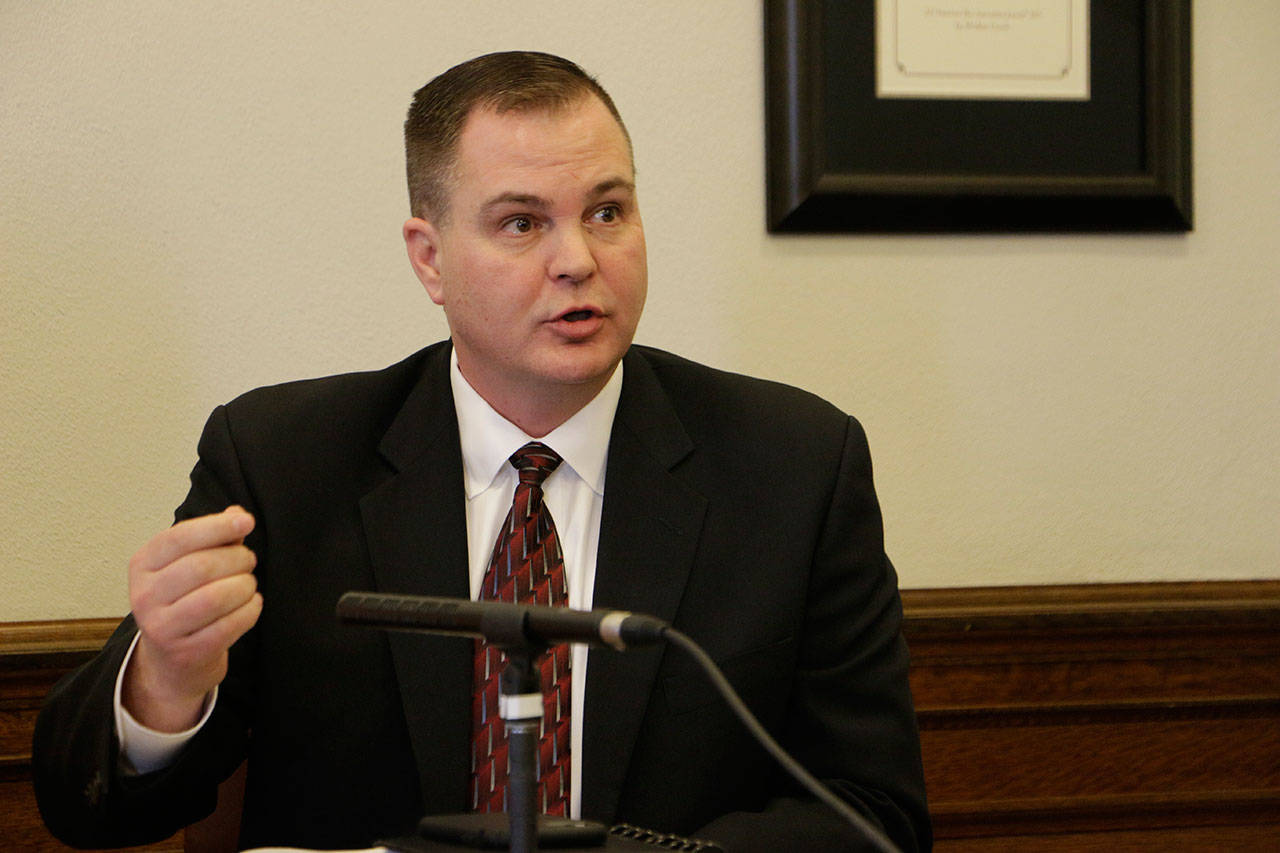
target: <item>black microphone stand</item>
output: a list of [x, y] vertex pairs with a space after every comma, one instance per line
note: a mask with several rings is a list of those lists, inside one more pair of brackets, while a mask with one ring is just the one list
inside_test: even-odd
[[504, 620], [501, 624], [486, 625], [486, 640], [505, 654], [507, 662], [499, 681], [499, 714], [503, 721], [508, 741], [507, 809], [510, 831], [509, 850], [513, 853], [535, 853], [538, 849], [538, 808], [535, 802], [539, 761], [538, 754], [543, 707], [541, 678], [537, 658], [549, 649], [547, 644], [530, 638], [523, 629], [523, 621]]
[[[487, 641], [502, 651], [508, 660], [499, 680], [499, 715], [503, 721], [508, 741], [507, 814], [507, 849], [512, 853], [538, 853], [540, 835], [554, 840], [554, 848], [600, 848], [608, 829], [600, 824], [542, 815], [536, 800], [541, 726], [544, 710], [540, 670], [537, 661], [548, 648], [547, 644], [531, 639], [515, 626], [496, 624], [485, 627]], [[495, 824], [499, 816], [484, 812], [424, 818], [420, 826], [423, 834], [461, 846], [489, 849], [501, 846], [501, 832]]]
[[536, 659], [545, 649], [523, 641], [517, 646], [501, 646], [507, 657], [507, 664], [500, 676], [500, 714], [507, 733], [509, 764], [507, 787], [507, 809], [510, 826], [510, 852], [515, 853], [535, 853], [538, 849], [538, 808], [535, 802], [538, 767], [538, 749], [543, 708], [541, 678]]
[[[601, 823], [540, 815], [536, 797], [540, 732], [544, 711], [540, 670], [536, 661], [552, 645], [526, 626], [529, 614], [548, 609], [491, 602], [477, 609], [475, 602], [348, 591], [337, 604], [338, 617], [345, 623], [393, 630], [422, 631], [480, 638], [502, 651], [508, 660], [499, 680], [499, 713], [508, 735], [507, 826], [503, 833], [500, 814], [480, 813], [428, 816], [418, 826], [422, 836], [457, 846], [488, 849], [507, 847], [513, 853], [536, 853], [540, 836], [555, 849], [602, 849], [609, 829]], [[599, 630], [600, 615], [558, 609], [557, 617], [577, 616], [576, 631]]]

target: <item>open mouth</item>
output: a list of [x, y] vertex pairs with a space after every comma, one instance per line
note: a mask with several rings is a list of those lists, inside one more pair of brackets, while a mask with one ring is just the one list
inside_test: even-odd
[[586, 310], [579, 310], [566, 313], [562, 318], [563, 319], [570, 322], [576, 322], [588, 319], [593, 316], [593, 312]]

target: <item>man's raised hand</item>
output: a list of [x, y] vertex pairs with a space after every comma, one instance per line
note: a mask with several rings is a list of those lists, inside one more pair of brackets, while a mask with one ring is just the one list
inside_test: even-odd
[[141, 634], [124, 677], [122, 704], [139, 723], [159, 731], [176, 732], [192, 727], [199, 719], [206, 695], [226, 676], [229, 647], [255, 624], [263, 606], [253, 571], [257, 556], [242, 543], [256, 522], [251, 514], [234, 505], [223, 512], [182, 521], [155, 536], [134, 555], [129, 564], [130, 607]]

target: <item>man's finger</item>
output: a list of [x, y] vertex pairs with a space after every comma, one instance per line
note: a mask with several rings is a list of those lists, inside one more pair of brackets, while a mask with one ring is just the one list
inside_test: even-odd
[[201, 550], [182, 556], [159, 571], [151, 573], [136, 590], [131, 590], [132, 606], [134, 610], [144, 610], [150, 607], [164, 607], [172, 604], [200, 587], [226, 577], [250, 572], [256, 567], [256, 554], [242, 544], [235, 544]]
[[211, 648], [227, 649], [244, 634], [253, 627], [262, 612], [263, 598], [260, 593], [255, 592], [245, 603], [189, 637], [189, 641]]
[[140, 624], [141, 629], [156, 643], [163, 646], [175, 644], [201, 631], [249, 602], [256, 593], [256, 578], [251, 574], [242, 573], [219, 579], [199, 587], [166, 607], [160, 608], [146, 624]]
[[255, 522], [253, 516], [239, 506], [231, 506], [221, 513], [185, 520], [176, 524], [153, 537], [130, 560], [130, 571], [155, 571], [166, 566], [183, 555], [200, 550], [239, 542], [252, 530]]

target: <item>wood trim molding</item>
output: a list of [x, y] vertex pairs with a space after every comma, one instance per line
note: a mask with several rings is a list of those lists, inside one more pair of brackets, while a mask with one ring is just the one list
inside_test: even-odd
[[989, 629], [1010, 627], [1022, 630], [1036, 626], [1095, 624], [1115, 628], [1152, 624], [1273, 623], [1280, 610], [1280, 580], [1165, 582], [1145, 583], [903, 589], [902, 596], [908, 631], [913, 634], [976, 628]]
[[0, 678], [18, 677], [23, 673], [42, 672], [65, 672], [91, 657], [103, 644], [120, 620], [115, 618], [97, 619], [55, 620], [40, 622], [20, 622], [0, 623]]
[[[912, 655], [912, 685], [920, 723], [927, 781], [939, 850], [1093, 850], [1101, 833], [1136, 846], [1175, 850], [1201, 849], [1208, 839], [1231, 839], [1232, 849], [1266, 849], [1280, 837], [1280, 580], [904, 590], [904, 630]], [[30, 790], [30, 741], [37, 710], [57, 678], [94, 654], [117, 624], [114, 618], [0, 624], [0, 837], [21, 839], [23, 850], [66, 850], [43, 831]], [[181, 850], [180, 835], [148, 850]]]

